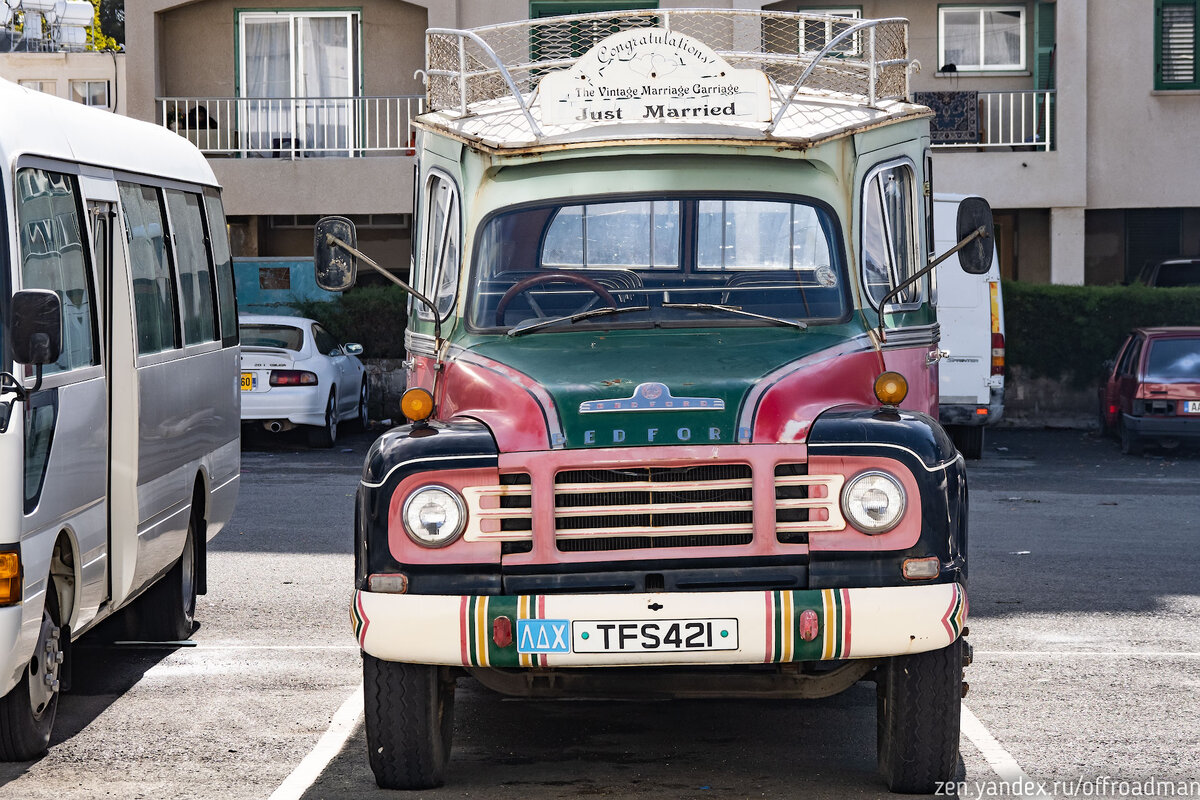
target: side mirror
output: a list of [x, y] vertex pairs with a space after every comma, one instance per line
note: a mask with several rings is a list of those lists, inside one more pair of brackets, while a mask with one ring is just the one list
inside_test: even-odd
[[354, 224], [348, 218], [337, 216], [330, 216], [319, 219], [314, 230], [314, 264], [317, 283], [319, 287], [328, 291], [340, 292], [351, 288], [355, 284], [357, 268], [357, 258], [334, 240], [339, 240], [357, 249], [356, 232]]
[[61, 300], [55, 292], [43, 289], [30, 289], [17, 292], [11, 299], [11, 345], [14, 362], [39, 366], [56, 362], [60, 356], [62, 341]]
[[962, 241], [980, 228], [984, 228], [986, 232], [963, 247], [959, 252], [960, 265], [965, 272], [976, 275], [987, 273], [991, 267], [995, 245], [993, 218], [991, 208], [987, 201], [979, 197], [968, 197], [961, 201], [958, 209], [956, 233], [958, 241]]
[[362, 345], [357, 343], [348, 343], [344, 345], [344, 351], [347, 355], [356, 356], [360, 356], [364, 351]]

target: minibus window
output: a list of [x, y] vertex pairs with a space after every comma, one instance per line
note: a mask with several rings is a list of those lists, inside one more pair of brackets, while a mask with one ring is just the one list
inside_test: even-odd
[[96, 364], [95, 313], [80, 225], [78, 196], [73, 176], [30, 168], [19, 170], [17, 177], [17, 212], [20, 243], [22, 287], [48, 289], [58, 293], [62, 304], [63, 336], [61, 355], [56, 363], [45, 367], [48, 374]]
[[235, 291], [226, 220], [221, 201], [215, 190], [210, 189], [205, 191], [205, 206], [207, 214], [209, 235], [215, 272], [219, 313], [221, 338], [225, 344], [231, 344], [237, 340], [238, 327]]
[[204, 241], [204, 226], [198, 195], [168, 189], [166, 194], [174, 241], [180, 288], [180, 305], [183, 323], [184, 343], [189, 345], [216, 339], [212, 274]]
[[165, 223], [157, 190], [151, 187], [120, 183], [120, 194], [128, 239], [137, 326], [138, 354], [156, 353], [176, 347], [176, 313], [172, 277], [167, 257], [165, 241]]

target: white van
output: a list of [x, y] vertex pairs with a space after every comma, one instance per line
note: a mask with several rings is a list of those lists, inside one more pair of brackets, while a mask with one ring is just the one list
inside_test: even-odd
[[[994, 255], [991, 268], [986, 274], [974, 275], [961, 270], [957, 256], [948, 259], [937, 268], [937, 301], [941, 338], [940, 348], [950, 354], [940, 360], [939, 386], [939, 418], [958, 449], [968, 459], [978, 459], [982, 455], [985, 426], [999, 422], [1003, 411], [1005, 340], [999, 259]], [[956, 219], [959, 203], [969, 195], [936, 194], [934, 198], [934, 224], [935, 254], [944, 253], [955, 245]]]

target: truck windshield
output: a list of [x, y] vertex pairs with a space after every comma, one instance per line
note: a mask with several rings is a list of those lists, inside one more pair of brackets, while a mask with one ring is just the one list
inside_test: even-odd
[[[740, 325], [765, 326], [804, 321], [842, 319], [848, 306], [838, 227], [830, 211], [812, 202], [745, 197], [659, 198], [524, 208], [495, 216], [484, 226], [477, 250], [469, 305], [472, 328], [538, 332], [619, 327]], [[621, 313], [583, 314], [601, 308], [618, 309]]]

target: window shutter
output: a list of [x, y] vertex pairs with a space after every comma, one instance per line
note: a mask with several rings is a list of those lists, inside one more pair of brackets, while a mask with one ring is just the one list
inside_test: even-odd
[[1184, 3], [1160, 1], [1158, 12], [1158, 24], [1157, 37], [1159, 46], [1157, 70], [1158, 88], [1192, 88], [1197, 85], [1196, 66], [1196, 38], [1197, 4], [1194, 0]]
[[1055, 89], [1054, 62], [1054, 52], [1056, 40], [1055, 17], [1056, 3], [1038, 2], [1035, 9], [1034, 24], [1035, 50], [1034, 73], [1034, 88], [1038, 90]]

